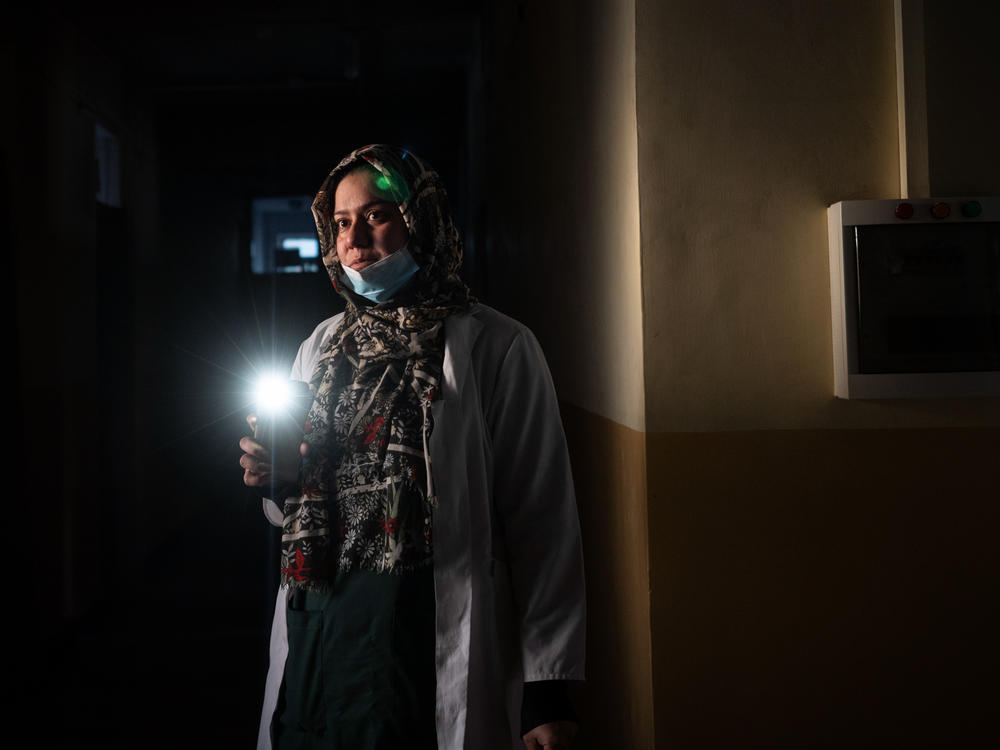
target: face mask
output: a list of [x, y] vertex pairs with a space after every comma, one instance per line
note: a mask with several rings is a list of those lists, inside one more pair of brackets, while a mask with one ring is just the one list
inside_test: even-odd
[[358, 272], [342, 264], [345, 285], [357, 293], [376, 303], [380, 303], [389, 300], [406, 285], [419, 268], [406, 246]]

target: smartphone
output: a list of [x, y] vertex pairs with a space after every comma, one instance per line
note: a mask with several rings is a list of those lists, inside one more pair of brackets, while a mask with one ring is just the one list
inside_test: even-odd
[[313, 395], [307, 383], [289, 379], [285, 384], [287, 396], [283, 405], [267, 409], [257, 409], [257, 425], [254, 431], [254, 439], [270, 452], [273, 466], [288, 459], [282, 454], [294, 451], [294, 460], [298, 461], [300, 444], [303, 436], [305, 420], [313, 401]]

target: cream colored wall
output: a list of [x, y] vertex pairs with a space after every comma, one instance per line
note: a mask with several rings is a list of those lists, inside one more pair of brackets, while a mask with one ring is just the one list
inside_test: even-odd
[[[990, 535], [997, 523], [995, 457], [1000, 440], [1000, 399], [845, 402], [833, 397], [825, 206], [840, 199], [895, 197], [899, 191], [892, 2], [753, 2], [709, 0], [695, 4], [638, 0], [636, 66], [646, 385], [646, 477], [655, 736], [659, 747], [874, 747], [963, 745], [975, 730], [994, 734], [987, 695], [994, 667], [991, 601], [982, 599], [1000, 574]], [[931, 126], [931, 173], [971, 187], [985, 174], [963, 148], [935, 142]], [[983, 34], [978, 30], [953, 34], [947, 44], [958, 50]], [[985, 112], [996, 98], [984, 90], [963, 111]], [[972, 129], [1000, 133], [1000, 116], [990, 115]], [[928, 112], [948, 104], [934, 98]]]
[[644, 419], [635, 82], [634, 3], [603, 0], [575, 3], [564, 0], [533, 3], [503, 3], [493, 6], [491, 52], [496, 78], [491, 84], [490, 151], [498, 161], [491, 165], [488, 208], [491, 243], [487, 252], [487, 300], [530, 325], [542, 343], [562, 399], [632, 429], [642, 430]]
[[654, 745], [647, 533], [642, 321], [635, 87], [635, 0], [544, 1], [491, 3], [487, 53], [491, 75], [486, 100], [490, 183], [486, 208], [489, 245], [479, 262], [486, 266], [485, 300], [529, 325], [536, 332], [551, 367], [560, 399], [574, 473], [583, 536], [588, 598], [588, 680], [576, 702], [585, 723], [580, 749], [608, 747], [650, 748]]
[[[899, 189], [892, 1], [742, 2], [558, 2], [494, 4], [490, 149], [503, 160], [490, 165], [489, 300], [534, 327], [546, 351], [562, 399], [577, 483], [588, 568], [591, 679], [587, 687], [585, 748], [619, 744], [636, 747], [846, 744], [859, 737], [891, 743], [895, 725], [907, 740], [921, 737], [920, 702], [939, 698], [936, 688], [971, 676], [942, 643], [966, 637], [960, 657], [986, 644], [983, 632], [955, 624], [982, 617], [976, 594], [1000, 573], [985, 551], [994, 514], [985, 500], [994, 484], [989, 458], [996, 444], [1000, 407], [996, 400], [844, 402], [833, 397], [826, 207], [837, 200], [894, 197]], [[929, 622], [919, 621], [931, 599], [946, 608]]]
[[1000, 72], [1000, 57], [996, 52], [997, 33], [1000, 28], [1000, 4], [990, 0], [924, 0], [925, 24], [925, 49], [930, 185], [932, 196], [968, 195], [1000, 195], [1000, 138], [996, 137], [1000, 117], [1000, 98], [996, 94]]
[[651, 431], [850, 427], [911, 427], [1000, 423], [1000, 400], [845, 402], [833, 398], [826, 207], [837, 200], [893, 197], [899, 195], [892, 1], [798, 3], [709, 0], [697, 3], [639, 1], [637, 17], [637, 98], [643, 278], [645, 309], [646, 427]]

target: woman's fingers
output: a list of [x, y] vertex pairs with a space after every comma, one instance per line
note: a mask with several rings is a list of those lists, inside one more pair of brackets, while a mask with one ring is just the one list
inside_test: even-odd
[[245, 469], [244, 476], [244, 482], [246, 486], [255, 487], [263, 487], [270, 484], [270, 473], [257, 474]]
[[248, 436], [245, 436], [240, 439], [239, 446], [244, 452], [244, 453], [265, 461], [270, 461], [270, 456], [269, 452], [265, 447]]
[[559, 721], [542, 724], [523, 736], [523, 740], [528, 750], [566, 750], [571, 747], [578, 731], [578, 726], [575, 722], [567, 721]]
[[[244, 484], [253, 487], [266, 486], [270, 481], [272, 468], [270, 453], [265, 447], [247, 435], [239, 440], [239, 446], [243, 453], [239, 461], [240, 466], [244, 469]], [[257, 425], [257, 416], [251, 413], [246, 419], [248, 425], [255, 430]]]
[[[295, 481], [298, 476], [300, 458], [294, 455], [294, 443], [287, 445], [283, 444], [276, 446], [277, 465], [273, 465], [271, 452], [251, 436], [243, 436], [238, 443], [243, 453], [239, 465], [245, 470], [244, 483], [250, 486], [261, 486], [267, 484], [273, 476], [281, 481]], [[299, 456], [307, 456], [310, 447], [304, 442], [300, 442], [298, 448]], [[246, 417], [248, 426], [256, 429], [258, 422], [256, 415], [251, 414]]]
[[272, 468], [270, 462], [245, 453], [240, 459], [239, 463], [241, 467], [250, 472], [255, 474], [270, 473]]
[[271, 464], [259, 460], [248, 454], [244, 454], [240, 460], [240, 465], [244, 470], [244, 484], [253, 487], [265, 486], [270, 483], [271, 469]]

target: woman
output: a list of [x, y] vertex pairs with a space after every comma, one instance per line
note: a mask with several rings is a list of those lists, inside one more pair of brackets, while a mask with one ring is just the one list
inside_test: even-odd
[[274, 479], [289, 482], [289, 489], [263, 502], [268, 519], [282, 527], [282, 578], [272, 629], [271, 658], [259, 740], [260, 747], [459, 748], [570, 747], [577, 726], [565, 692], [566, 681], [583, 679], [585, 610], [580, 537], [567, 451], [550, 376], [538, 345], [528, 328], [473, 300], [457, 274], [462, 250], [439, 177], [425, 161], [395, 146], [371, 145], [352, 152], [335, 167], [315, 197], [313, 208], [325, 264], [335, 289], [347, 300], [346, 312], [321, 323], [300, 348], [291, 378], [308, 382], [315, 397], [306, 422], [300, 462], [271, 465], [267, 450], [248, 437], [240, 441], [246, 485], [264, 487]]

